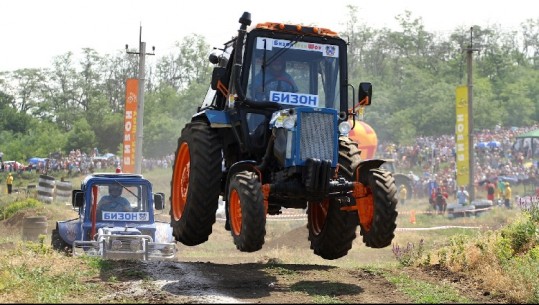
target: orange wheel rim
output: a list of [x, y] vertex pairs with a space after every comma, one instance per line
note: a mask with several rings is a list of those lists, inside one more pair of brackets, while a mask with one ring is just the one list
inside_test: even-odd
[[316, 235], [320, 234], [326, 222], [329, 206], [329, 199], [325, 199], [321, 202], [313, 203], [309, 203], [309, 209], [310, 227], [312, 232]]
[[180, 147], [179, 151], [176, 157], [173, 178], [173, 184], [171, 198], [171, 206], [174, 218], [176, 220], [180, 219], [184, 211], [187, 199], [189, 185], [190, 171], [190, 151], [187, 143], [183, 142]]
[[361, 227], [366, 231], [370, 231], [372, 224], [374, 220], [374, 201], [371, 192], [370, 195], [366, 197], [360, 198], [356, 198], [356, 204]]
[[236, 189], [232, 189], [231, 191], [230, 198], [229, 207], [231, 227], [235, 236], [239, 235], [241, 231], [242, 222], [242, 218], [241, 203], [239, 195]]

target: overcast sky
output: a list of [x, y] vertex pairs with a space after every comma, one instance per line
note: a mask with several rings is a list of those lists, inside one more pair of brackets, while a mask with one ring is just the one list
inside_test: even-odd
[[0, 5], [0, 30], [2, 41], [0, 61], [0, 71], [9, 71], [25, 68], [46, 68], [51, 66], [53, 57], [71, 51], [78, 55], [83, 48], [92, 48], [102, 55], [125, 51], [125, 44], [129, 44], [130, 48], [138, 49], [139, 31], [142, 25], [142, 41], [146, 42], [148, 53], [154, 45], [156, 56], [147, 57], [147, 63], [157, 56], [168, 55], [176, 42], [193, 33], [203, 35], [212, 47], [221, 47], [223, 42], [237, 34], [239, 18], [245, 10], [251, 13], [253, 24], [261, 22], [289, 22], [326, 27], [338, 32], [343, 31], [348, 15], [347, 5], [355, 5], [359, 11], [359, 20], [375, 28], [396, 28], [395, 16], [410, 10], [413, 17], [422, 18], [426, 31], [446, 34], [460, 26], [469, 27], [475, 24], [483, 26], [498, 24], [505, 30], [518, 29], [520, 24], [528, 19], [539, 19], [539, 0], [453, 0], [449, 1], [429, 0], [333, 0], [329, 1], [279, 0], [262, 1], [256, 0], [230, 0], [226, 1], [208, 0], [49, 0], [1, 0]]

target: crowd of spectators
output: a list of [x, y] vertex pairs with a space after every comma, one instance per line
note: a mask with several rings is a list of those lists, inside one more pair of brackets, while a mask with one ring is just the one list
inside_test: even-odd
[[[80, 175], [84, 175], [95, 172], [114, 172], [116, 168], [122, 167], [121, 158], [113, 154], [109, 154], [99, 155], [99, 149], [95, 148], [88, 153], [84, 152], [79, 149], [73, 150], [64, 156], [58, 153], [53, 154], [49, 157], [45, 158], [35, 158], [40, 159], [23, 166], [17, 162], [4, 165], [4, 161], [0, 165], [0, 171], [11, 172], [16, 172], [20, 173], [25, 171], [30, 172], [34, 171], [40, 174], [50, 174], [62, 172], [67, 177]], [[142, 171], [150, 171], [156, 168], [168, 168], [174, 157], [174, 153], [157, 159], [142, 159]]]
[[[535, 183], [535, 177], [539, 177], [537, 164], [534, 160], [531, 150], [530, 140], [516, 139], [517, 135], [539, 128], [538, 124], [527, 127], [516, 127], [506, 128], [499, 126], [492, 130], [488, 129], [481, 130], [473, 135], [474, 143], [474, 192], [479, 195], [486, 191], [486, 181], [497, 181], [502, 177], [516, 183]], [[395, 160], [397, 167], [401, 173], [407, 173], [413, 182], [413, 195], [417, 198], [429, 197], [436, 186], [442, 186], [450, 196], [455, 196], [458, 186], [456, 182], [455, 135], [443, 135], [438, 137], [417, 137], [412, 145], [401, 145], [387, 142], [379, 143], [376, 154], [380, 158], [390, 158]], [[535, 157], [539, 156], [539, 145], [535, 145]], [[484, 145], [490, 142], [494, 145]]]

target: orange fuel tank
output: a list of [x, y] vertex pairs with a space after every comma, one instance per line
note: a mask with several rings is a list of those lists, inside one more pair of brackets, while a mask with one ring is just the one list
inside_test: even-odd
[[[376, 133], [372, 127], [366, 123], [362, 121], [356, 120], [354, 128], [350, 131], [349, 136], [352, 140], [356, 141], [359, 145], [359, 149], [361, 150], [361, 159], [365, 160], [374, 158], [376, 151], [378, 142]], [[350, 122], [352, 125], [353, 123], [351, 120]]]

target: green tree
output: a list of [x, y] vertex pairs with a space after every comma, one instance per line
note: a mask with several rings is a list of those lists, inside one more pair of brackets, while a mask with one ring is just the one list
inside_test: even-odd
[[65, 146], [65, 151], [69, 151], [77, 149], [88, 152], [92, 150], [97, 147], [97, 143], [95, 134], [90, 125], [86, 120], [87, 119], [82, 118], [75, 122], [72, 130], [68, 132], [67, 137], [67, 142]]

